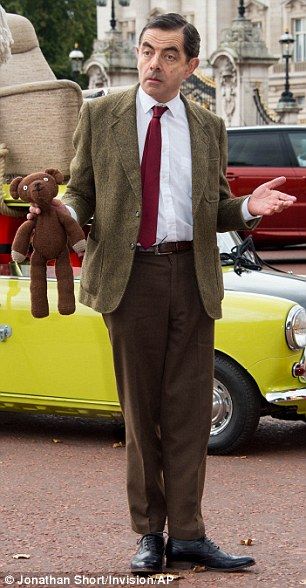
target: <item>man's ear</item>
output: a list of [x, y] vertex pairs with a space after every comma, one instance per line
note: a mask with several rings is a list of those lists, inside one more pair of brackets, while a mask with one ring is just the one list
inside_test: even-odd
[[52, 176], [55, 180], [57, 184], [62, 184], [64, 180], [63, 174], [57, 169], [53, 168], [47, 168], [49, 169], [45, 169], [45, 173], [46, 173]]
[[199, 58], [195, 57], [189, 60], [187, 64], [187, 71], [185, 76], [184, 79], [186, 79], [191, 75], [199, 65]]
[[12, 197], [12, 198], [17, 200], [19, 198], [18, 191], [18, 187], [23, 178], [21, 176], [17, 176], [19, 177], [14, 178], [10, 184], [10, 193]]

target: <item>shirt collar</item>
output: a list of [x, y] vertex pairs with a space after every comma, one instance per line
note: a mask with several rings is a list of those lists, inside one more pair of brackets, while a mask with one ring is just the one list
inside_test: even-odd
[[[138, 91], [139, 100], [144, 112], [147, 113], [152, 109], [154, 105], [158, 104], [154, 98], [146, 93], [144, 91], [140, 85]], [[168, 102], [163, 105], [167, 106], [170, 112], [174, 117], [178, 116], [180, 110], [184, 105], [180, 97], [179, 92], [175, 97]]]

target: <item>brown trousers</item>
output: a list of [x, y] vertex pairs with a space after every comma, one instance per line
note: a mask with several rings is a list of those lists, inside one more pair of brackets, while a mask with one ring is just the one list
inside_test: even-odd
[[206, 453], [211, 423], [213, 376], [213, 354], [214, 322], [206, 313], [200, 299], [194, 269], [193, 250], [173, 254], [157, 256], [146, 253], [136, 253], [131, 275], [124, 297], [116, 310], [103, 316], [108, 328], [112, 345], [118, 392], [126, 424], [127, 470], [127, 490], [133, 530], [141, 534], [163, 531], [167, 517], [169, 535], [178, 539], [194, 539], [204, 535], [204, 525], [201, 513], [201, 501], [204, 484]]

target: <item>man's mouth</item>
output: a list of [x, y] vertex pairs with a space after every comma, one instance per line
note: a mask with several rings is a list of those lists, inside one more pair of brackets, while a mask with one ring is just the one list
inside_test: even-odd
[[163, 80], [154, 77], [150, 77], [145, 81], [154, 82], [160, 82]]

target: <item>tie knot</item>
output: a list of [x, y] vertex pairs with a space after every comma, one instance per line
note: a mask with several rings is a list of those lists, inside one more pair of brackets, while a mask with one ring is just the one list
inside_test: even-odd
[[158, 118], [160, 119], [161, 117], [168, 108], [167, 106], [161, 106], [155, 105], [153, 108], [153, 118]]

